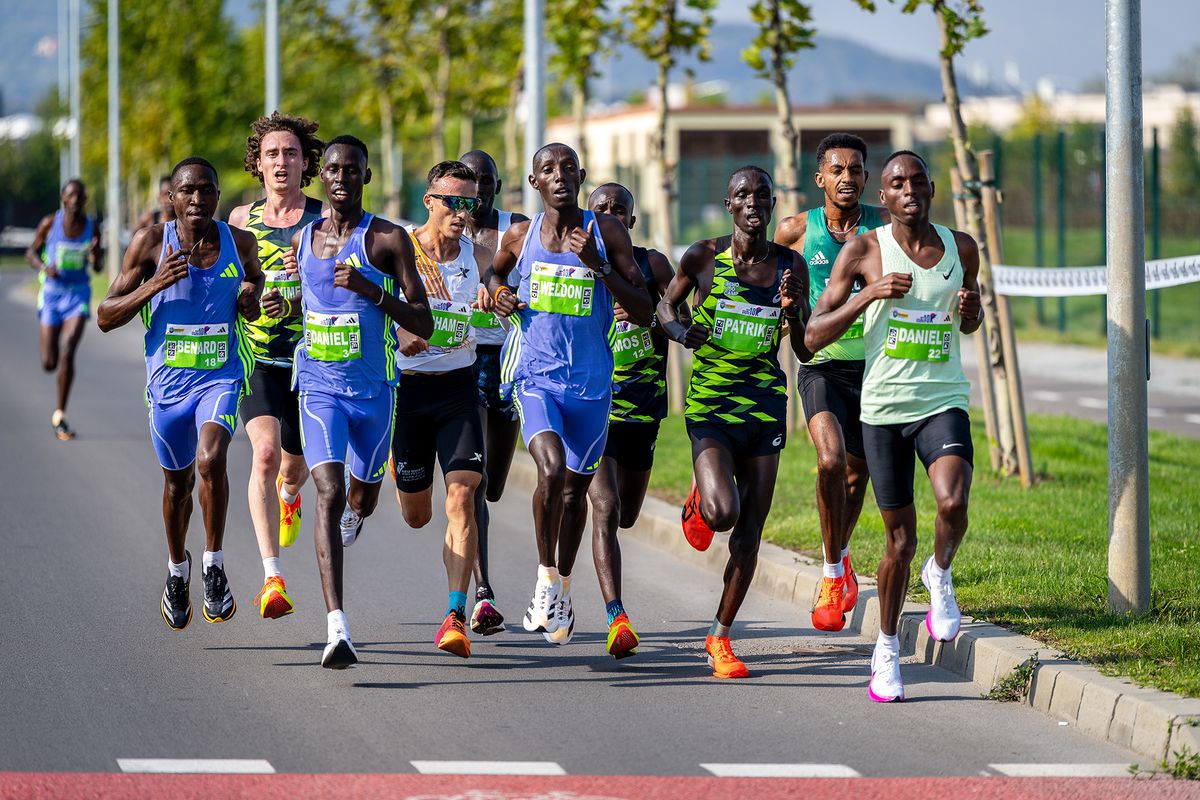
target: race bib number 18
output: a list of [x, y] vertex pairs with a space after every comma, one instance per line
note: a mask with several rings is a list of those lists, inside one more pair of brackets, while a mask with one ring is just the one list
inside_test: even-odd
[[352, 313], [329, 315], [308, 311], [305, 316], [304, 333], [304, 341], [305, 349], [312, 358], [318, 361], [333, 362], [341, 362], [357, 360], [361, 357], [361, 335], [358, 313]]
[[530, 307], [538, 311], [576, 316], [589, 316], [592, 310], [595, 282], [594, 274], [589, 268], [536, 262], [532, 265], [530, 285]]
[[952, 314], [940, 311], [922, 311], [894, 308], [889, 312], [884, 352], [887, 356], [900, 359], [939, 363], [948, 361], [950, 357], [953, 328]]
[[168, 367], [210, 370], [219, 368], [225, 364], [228, 357], [229, 337], [229, 324], [204, 325], [167, 324], [164, 343], [164, 362]]

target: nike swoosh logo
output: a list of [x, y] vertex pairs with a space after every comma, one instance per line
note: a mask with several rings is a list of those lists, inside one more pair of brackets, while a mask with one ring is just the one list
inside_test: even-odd
[[948, 280], [953, 272], [954, 267], [952, 265], [949, 270], [946, 274], [943, 275], [944, 280]]
[[941, 449], [947, 449], [951, 447], [960, 447], [964, 446], [960, 443], [952, 443], [948, 444], [943, 444]]

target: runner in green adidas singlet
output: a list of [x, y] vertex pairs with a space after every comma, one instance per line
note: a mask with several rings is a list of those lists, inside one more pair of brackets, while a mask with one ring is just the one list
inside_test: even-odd
[[[695, 352], [685, 415], [692, 446], [695, 480], [683, 512], [683, 531], [691, 544], [702, 551], [710, 545], [714, 530], [732, 530], [722, 597], [705, 645], [716, 678], [745, 678], [750, 673], [732, 651], [728, 634], [753, 578], [761, 535], [772, 501], [780, 456], [786, 435], [786, 381], [776, 356], [785, 326], [792, 347], [803, 362], [812, 357], [803, 340], [808, 314], [808, 273], [802, 257], [769, 239], [767, 231], [775, 201], [771, 176], [759, 167], [742, 167], [729, 178], [725, 207], [733, 217], [734, 235], [697, 242], [688, 249], [657, 308], [657, 319], [669, 336]], [[694, 322], [684, 326], [676, 310], [693, 294]]]
[[316, 136], [317, 122], [276, 113], [253, 122], [246, 146], [244, 168], [264, 186], [266, 198], [233, 209], [228, 224], [252, 232], [257, 239], [259, 259], [266, 281], [262, 302], [265, 313], [245, 328], [256, 360], [249, 379], [251, 392], [239, 409], [253, 450], [248, 503], [264, 569], [264, 584], [254, 603], [263, 618], [277, 618], [293, 612], [293, 603], [288, 595], [279, 563], [280, 545], [291, 546], [300, 528], [300, 487], [309, 479], [301, 445], [298, 394], [292, 387], [293, 353], [302, 333], [300, 283], [291, 247], [292, 235], [322, 215], [322, 203], [301, 191], [317, 175], [323, 144]]
[[958, 632], [960, 616], [951, 581], [950, 565], [966, 530], [973, 452], [968, 414], [969, 386], [960, 361], [960, 333], [974, 333], [982, 322], [978, 282], [978, 247], [969, 235], [930, 223], [929, 216], [934, 190], [924, 159], [909, 151], [897, 151], [884, 162], [880, 196], [893, 222], [855, 238], [843, 247], [806, 333], [806, 343], [813, 351], [830, 345], [863, 316], [866, 365], [862, 396], [863, 437], [875, 495], [887, 534], [885, 553], [878, 570], [881, 628], [873, 656], [869, 696], [876, 702], [903, 700], [897, 627], [917, 546], [917, 519], [913, 498], [914, 456], [919, 456], [929, 476], [937, 506], [933, 554], [925, 562], [920, 575], [932, 598], [925, 625], [936, 640], [951, 641]]
[[[811, 438], [817, 451], [817, 501], [824, 551], [824, 574], [818, 599], [812, 610], [813, 627], [836, 632], [844, 627], [846, 615], [855, 607], [859, 584], [850, 563], [849, 540], [860, 515], [869, 477], [861, 435], [860, 404], [864, 359], [861, 321], [857, 322], [837, 341], [815, 354], [811, 363], [798, 367], [797, 384]], [[835, 133], [824, 138], [817, 147], [815, 182], [824, 194], [824, 205], [779, 221], [774, 240], [802, 254], [808, 266], [810, 279], [810, 304], [814, 306], [829, 280], [831, 267], [847, 239], [890, 221], [886, 211], [859, 202], [868, 176], [864, 165], [868, 149], [861, 138], [847, 133]]]

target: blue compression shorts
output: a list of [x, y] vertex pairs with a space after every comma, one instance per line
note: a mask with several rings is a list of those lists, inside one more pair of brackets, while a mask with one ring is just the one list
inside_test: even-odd
[[519, 380], [514, 387], [515, 402], [521, 418], [523, 440], [527, 448], [532, 440], [541, 433], [551, 431], [561, 439], [564, 448], [566, 469], [588, 476], [596, 471], [603, 456], [606, 441], [611, 398], [588, 400], [562, 396], [542, 388], [528, 385], [524, 380]]
[[327, 463], [342, 463], [348, 466], [351, 474], [362, 483], [378, 483], [385, 475], [391, 444], [396, 392], [389, 386], [373, 398], [349, 398], [317, 391], [301, 391], [300, 396], [301, 434], [304, 456], [310, 470]]
[[224, 428], [232, 436], [235, 431], [241, 394], [240, 384], [234, 382], [220, 382], [203, 387], [178, 400], [166, 403], [149, 402], [149, 420], [154, 448], [160, 464], [164, 469], [178, 470], [190, 467], [195, 462], [199, 432], [203, 424], [215, 424]]

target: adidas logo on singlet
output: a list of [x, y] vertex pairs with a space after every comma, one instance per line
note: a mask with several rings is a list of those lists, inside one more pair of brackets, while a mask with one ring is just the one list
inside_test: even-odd
[[826, 256], [819, 250], [813, 257], [810, 261], [810, 264], [815, 265], [821, 265], [828, 264], [829, 262]]
[[220, 274], [220, 278], [237, 278], [237, 267], [231, 262]]

